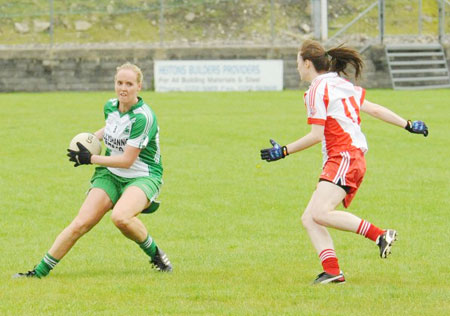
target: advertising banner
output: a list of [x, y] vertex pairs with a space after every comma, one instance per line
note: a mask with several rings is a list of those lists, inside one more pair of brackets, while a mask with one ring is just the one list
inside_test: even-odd
[[174, 60], [172, 61], [154, 61], [154, 75], [155, 89], [157, 92], [180, 91], [246, 91], [269, 90], [283, 90], [283, 60]]

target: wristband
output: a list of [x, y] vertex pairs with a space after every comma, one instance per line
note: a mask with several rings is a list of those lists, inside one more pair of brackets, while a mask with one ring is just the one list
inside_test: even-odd
[[405, 129], [410, 132], [412, 132], [412, 124], [411, 120], [407, 120], [407, 125], [406, 123]]

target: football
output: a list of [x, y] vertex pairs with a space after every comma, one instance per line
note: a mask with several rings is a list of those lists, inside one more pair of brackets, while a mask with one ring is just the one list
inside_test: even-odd
[[102, 149], [100, 141], [96, 138], [94, 134], [85, 132], [77, 135], [71, 140], [69, 147], [69, 149], [76, 151], [80, 150], [79, 149], [77, 145], [77, 142], [79, 142], [87, 148], [91, 154], [95, 155], [99, 155], [100, 154]]

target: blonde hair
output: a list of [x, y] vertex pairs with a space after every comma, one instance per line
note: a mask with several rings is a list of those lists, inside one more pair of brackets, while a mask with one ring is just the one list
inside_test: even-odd
[[138, 84], [142, 84], [143, 78], [143, 74], [140, 68], [136, 65], [129, 62], [127, 62], [116, 68], [115, 80], [116, 80], [117, 74], [120, 70], [127, 69], [129, 69], [133, 71], [137, 76], [137, 82]]

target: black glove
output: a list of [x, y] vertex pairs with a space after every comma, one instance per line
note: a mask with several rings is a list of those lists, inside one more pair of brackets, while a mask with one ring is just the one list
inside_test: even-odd
[[428, 129], [424, 121], [414, 121], [408, 120], [406, 125], [405, 127], [406, 131], [407, 129], [410, 133], [423, 134], [425, 138], [428, 134]]
[[80, 151], [76, 151], [69, 149], [66, 150], [68, 151], [67, 156], [69, 157], [69, 161], [75, 162], [74, 167], [78, 167], [79, 165], [90, 164], [91, 164], [91, 158], [92, 154], [90, 153], [86, 147], [79, 142], [76, 143]]
[[284, 158], [288, 155], [287, 148], [286, 146], [282, 146], [282, 147], [275, 141], [271, 139], [270, 138], [270, 143], [271, 143], [273, 147], [271, 148], [263, 149], [260, 151], [262, 160], [266, 160], [267, 162], [279, 160], [279, 159]]

